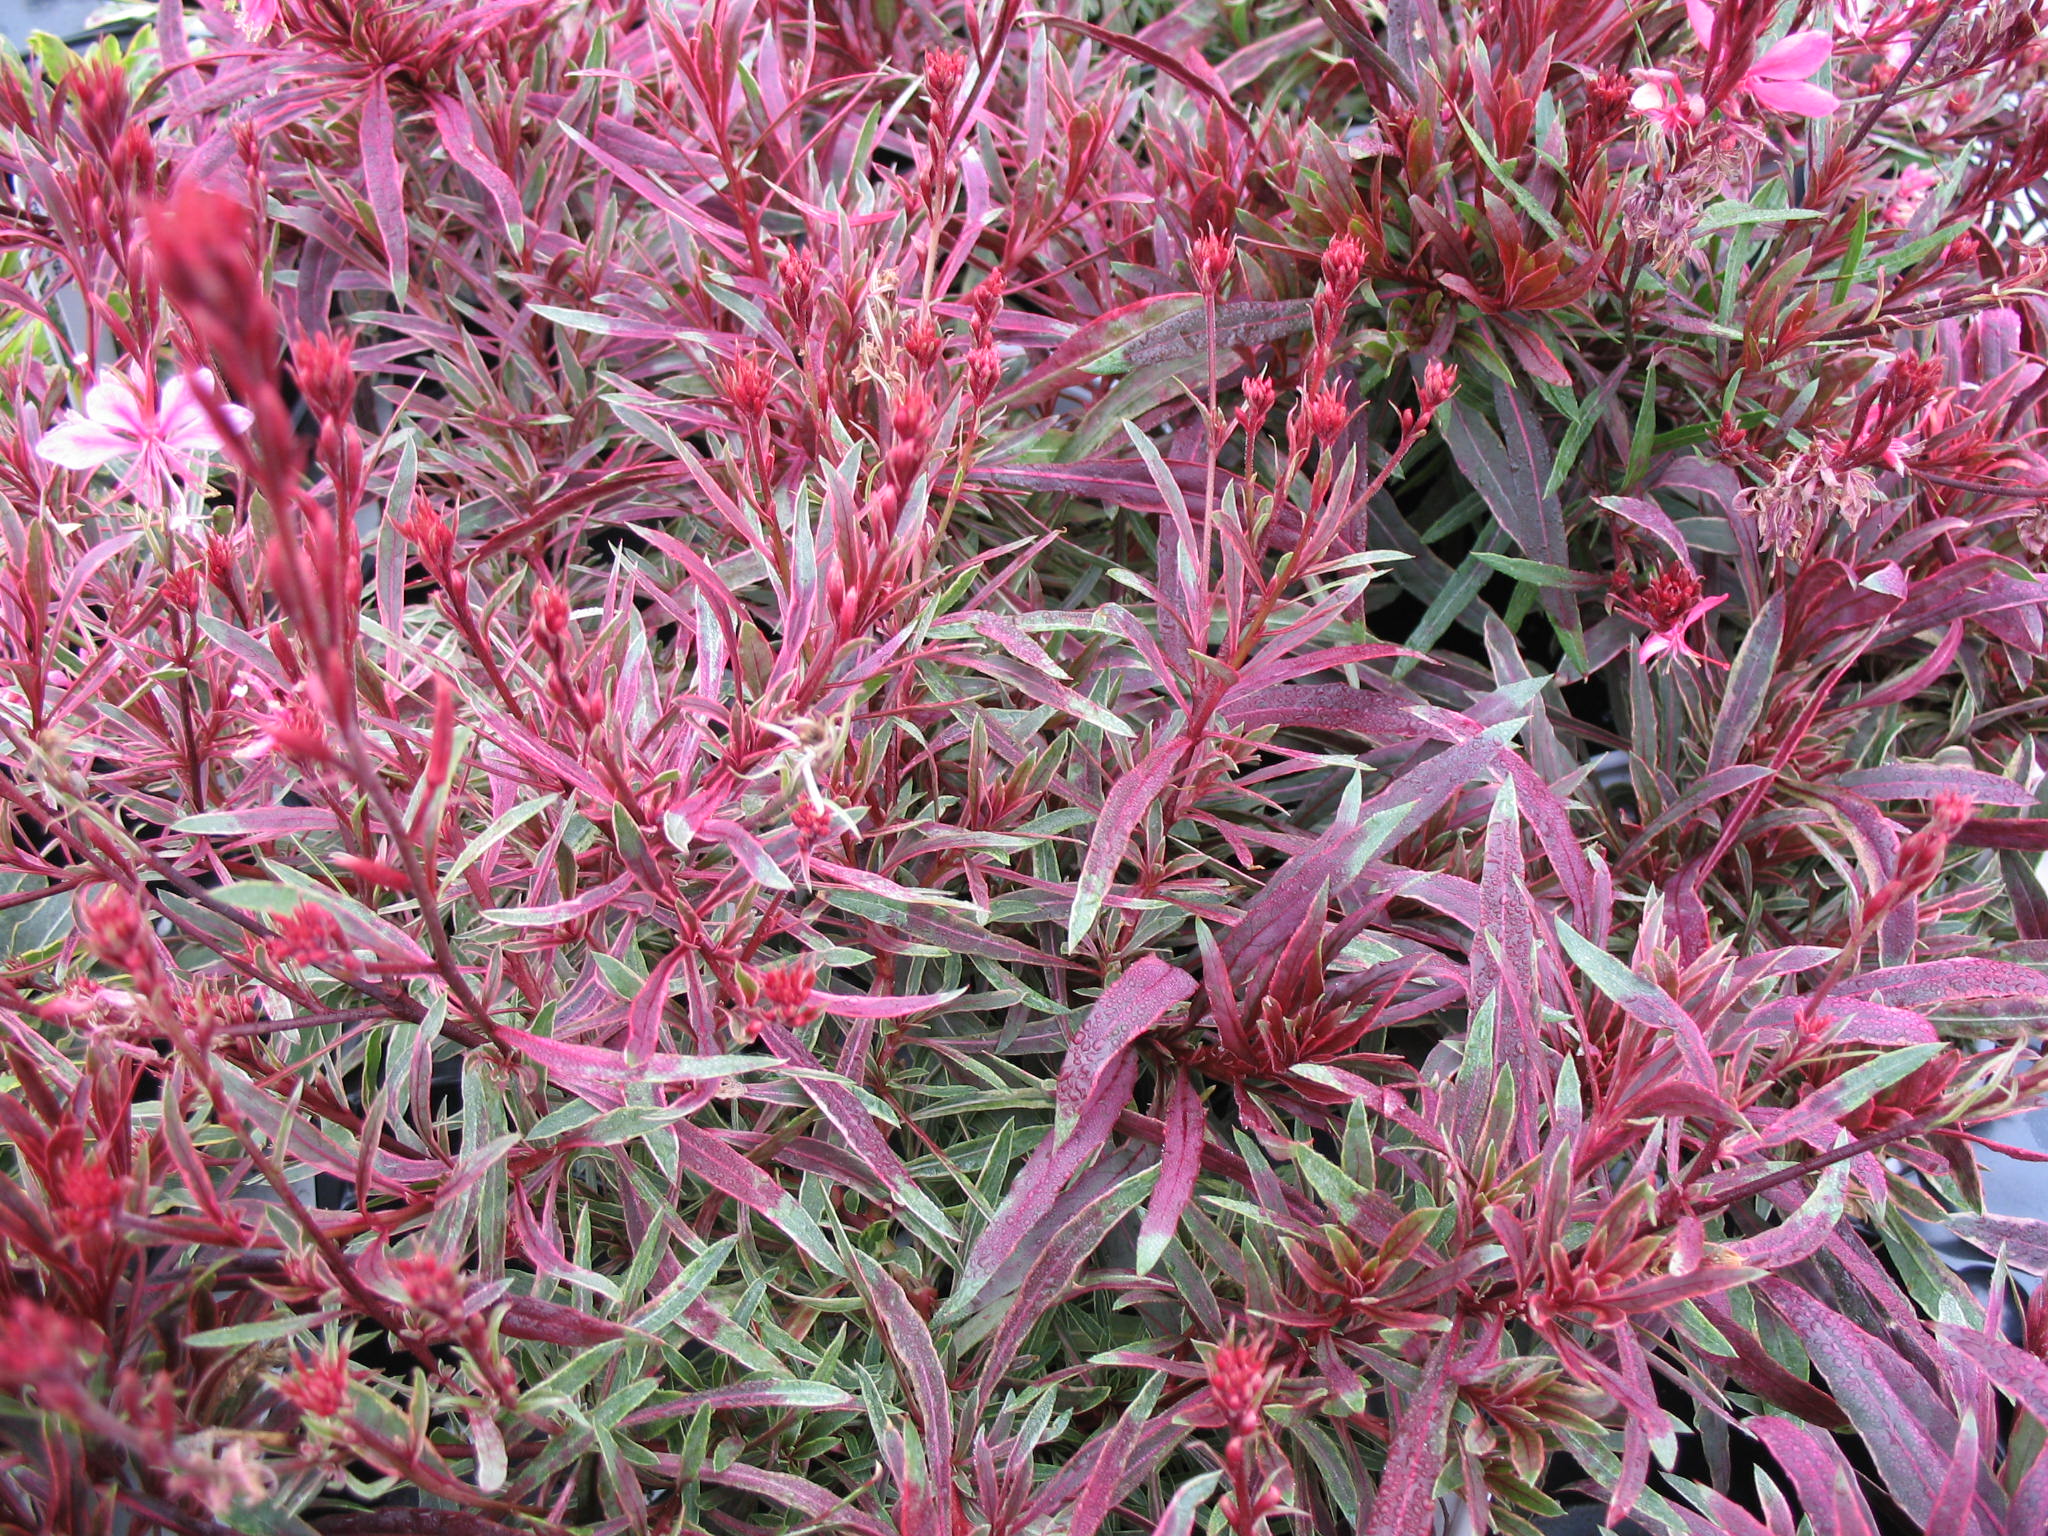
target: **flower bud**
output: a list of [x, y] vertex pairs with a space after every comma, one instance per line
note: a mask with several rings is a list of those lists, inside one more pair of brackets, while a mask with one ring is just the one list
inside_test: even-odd
[[353, 340], [346, 332], [318, 332], [301, 336], [292, 346], [293, 376], [314, 415], [324, 421], [343, 422], [352, 414], [356, 391], [356, 375], [352, 361]]
[[1235, 262], [1235, 239], [1228, 233], [1208, 233], [1197, 237], [1191, 248], [1190, 261], [1198, 291], [1211, 299], [1221, 293], [1228, 280]]
[[538, 643], [549, 649], [558, 648], [569, 632], [571, 611], [567, 596], [558, 588], [550, 585], [540, 587], [534, 594], [530, 624], [531, 632]]
[[1002, 371], [1001, 357], [993, 346], [979, 346], [970, 352], [966, 361], [966, 379], [970, 398], [977, 407], [986, 403], [1000, 383]]
[[338, 921], [323, 907], [308, 901], [275, 918], [274, 935], [267, 941], [266, 948], [275, 961], [304, 965], [323, 965], [347, 953], [346, 941]]
[[1005, 284], [1000, 270], [990, 273], [974, 290], [971, 296], [972, 318], [971, 322], [973, 338], [977, 346], [989, 346], [993, 344], [993, 323], [1000, 313], [1005, 295]]
[[197, 567], [185, 565], [164, 580], [161, 589], [163, 600], [168, 607], [176, 611], [189, 614], [198, 608], [201, 591], [201, 578]]
[[929, 370], [939, 358], [943, 345], [943, 337], [928, 314], [919, 314], [911, 319], [904, 327], [902, 342], [904, 349], [920, 369]]
[[777, 271], [777, 286], [782, 305], [789, 318], [794, 340], [808, 336], [814, 314], [819, 274], [817, 263], [807, 250], [798, 249], [784, 258]]
[[936, 128], [941, 128], [950, 121], [953, 104], [966, 73], [967, 55], [959, 50], [933, 48], [926, 51], [924, 62], [925, 87], [931, 108], [931, 120]]
[[1355, 237], [1347, 233], [1336, 237], [1325, 250], [1321, 259], [1321, 269], [1324, 282], [1341, 303], [1347, 304], [1362, 278], [1366, 265], [1366, 253], [1363, 244]]

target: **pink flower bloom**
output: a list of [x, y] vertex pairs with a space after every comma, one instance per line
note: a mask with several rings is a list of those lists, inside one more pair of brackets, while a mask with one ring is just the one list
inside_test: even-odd
[[1652, 632], [1641, 642], [1638, 652], [1639, 659], [1646, 664], [1658, 657], [1666, 655], [1723, 665], [1695, 649], [1686, 637], [1692, 625], [1729, 599], [1726, 594], [1702, 600], [1692, 605], [1666, 627]]
[[1638, 657], [1645, 665], [1662, 655], [1723, 665], [1695, 649], [1686, 636], [1692, 626], [1727, 600], [1726, 595], [1704, 598], [1701, 579], [1689, 564], [1682, 561], [1671, 561], [1641, 588], [1636, 587], [1625, 569], [1616, 571], [1610, 596], [1613, 608], [1624, 616], [1643, 624], [1650, 632], [1639, 646]]
[[[1810, 77], [1827, 63], [1832, 53], [1832, 37], [1824, 31], [1808, 30], [1790, 34], [1762, 52], [1753, 61], [1736, 88], [1774, 110], [1805, 117], [1823, 117], [1832, 114], [1840, 104], [1830, 92], [1810, 82]], [[1701, 47], [1712, 54], [1717, 16], [1711, 0], [1687, 0], [1687, 15]]]
[[[201, 403], [198, 391], [215, 392], [212, 375], [203, 369], [188, 379], [181, 374], [159, 389], [131, 364], [125, 371], [109, 371], [92, 384], [85, 394], [83, 410], [67, 410], [36, 444], [38, 455], [69, 470], [95, 470], [120, 457], [132, 459], [120, 482], [152, 506], [162, 505], [162, 492], [167, 481], [189, 477], [196, 457], [219, 450], [223, 442]], [[253, 418], [245, 407], [227, 404], [221, 408], [237, 431], [245, 430]]]
[[1700, 94], [1688, 90], [1675, 72], [1661, 69], [1644, 69], [1635, 72], [1635, 78], [1640, 82], [1630, 98], [1631, 109], [1639, 115], [1648, 118], [1665, 134], [1674, 136], [1682, 130], [1697, 125], [1704, 117], [1706, 109]]

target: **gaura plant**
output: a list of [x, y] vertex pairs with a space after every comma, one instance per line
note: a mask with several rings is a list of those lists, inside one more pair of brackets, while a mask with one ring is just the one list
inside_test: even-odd
[[[2035, 0], [1223, 0], [1218, 4], [850, 0], [159, 0], [136, 30], [76, 53], [44, 37], [0, 74], [0, 1532], [521, 1535], [1192, 1536], [1536, 1534], [1572, 1505], [1658, 1536], [2039, 1535], [2048, 1494], [2048, 1225], [1985, 1208], [1981, 1169], [2048, 1084], [2043, 708], [2046, 62]], [[1981, 1249], [1989, 1287], [1959, 1279], [1934, 1241]]]

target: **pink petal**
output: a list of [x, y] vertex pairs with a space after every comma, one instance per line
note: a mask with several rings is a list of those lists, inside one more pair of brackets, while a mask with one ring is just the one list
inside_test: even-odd
[[1750, 93], [1766, 106], [1778, 111], [1811, 118], [1824, 117], [1832, 114], [1840, 105], [1839, 100], [1826, 90], [1804, 81], [1753, 81], [1749, 85]]
[[1686, 0], [1687, 15], [1700, 48], [1712, 50], [1717, 16], [1715, 8], [1708, 0]]
[[111, 371], [100, 376], [87, 390], [83, 403], [84, 413], [94, 421], [132, 438], [140, 438], [149, 431], [140, 383], [119, 373]]
[[87, 470], [97, 468], [112, 459], [133, 452], [136, 445], [132, 439], [76, 412], [68, 411], [37, 442], [35, 450], [40, 457], [71, 470]]
[[1749, 80], [1803, 80], [1815, 73], [1828, 61], [1832, 52], [1832, 38], [1823, 31], [1810, 30], [1790, 34], [1767, 50], [1755, 61], [1749, 72]]
[[167, 389], [165, 407], [159, 423], [158, 440], [166, 450], [181, 457], [215, 450], [221, 446], [219, 436], [198, 400], [189, 391], [174, 395]]

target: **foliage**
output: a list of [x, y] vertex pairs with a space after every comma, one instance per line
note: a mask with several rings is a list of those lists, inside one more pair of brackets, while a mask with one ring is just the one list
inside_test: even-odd
[[[866, 1536], [1532, 1530], [1571, 1496], [1666, 1535], [2048, 1528], [2048, 1289], [2021, 1305], [2008, 1273], [2048, 1268], [2048, 1228], [1982, 1212], [1973, 1130], [2039, 1097], [2048, 1002], [2043, 636], [2044, 55], [2035, 0], [1408, 0], [1153, 6], [828, 0], [163, 0], [139, 33], [0, 70], [0, 734], [0, 1531], [214, 1533], [840, 1531]], [[1943, 1225], [1999, 1258], [1988, 1300], [1946, 1270], [1927, 1237]]]

